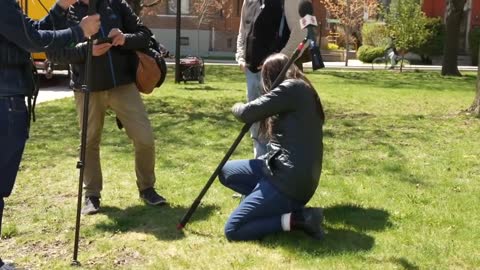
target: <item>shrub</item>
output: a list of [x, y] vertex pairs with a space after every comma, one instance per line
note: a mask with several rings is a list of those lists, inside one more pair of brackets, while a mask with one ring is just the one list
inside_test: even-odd
[[[344, 27], [338, 27], [337, 30], [337, 32], [339, 35], [337, 39], [337, 43], [339, 47], [344, 48], [346, 48], [346, 34], [344, 29], [342, 28]], [[355, 44], [357, 41], [357, 39], [351, 34], [349, 39], [349, 43], [351, 44]], [[350, 45], [350, 49], [352, 49], [351, 47]]]
[[365, 63], [371, 63], [375, 58], [379, 57], [383, 57], [385, 53], [385, 48], [383, 47], [375, 47], [367, 45], [363, 45], [358, 49], [357, 54], [358, 59]]
[[382, 23], [372, 22], [374, 23], [365, 23], [362, 27], [361, 31], [362, 37], [362, 44], [365, 45], [376, 47], [384, 47], [388, 45], [389, 40], [387, 27]]
[[471, 54], [472, 65], [478, 65], [479, 50], [480, 40], [480, 27], [476, 27], [472, 29], [469, 34], [469, 42]]
[[418, 48], [414, 48], [412, 51], [420, 55], [424, 63], [427, 63], [431, 61], [429, 57], [434, 56], [443, 55], [443, 50], [445, 35], [445, 27], [441, 19], [442, 18], [429, 18], [427, 21], [426, 28], [429, 30], [430, 34], [427, 38], [426, 42]]

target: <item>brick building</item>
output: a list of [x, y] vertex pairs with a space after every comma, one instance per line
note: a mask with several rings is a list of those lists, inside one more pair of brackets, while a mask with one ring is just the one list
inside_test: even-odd
[[[236, 42], [240, 20], [241, 9], [243, 4], [243, 0], [227, 0], [227, 3], [221, 9], [209, 14], [199, 26], [199, 16], [195, 13], [197, 0], [181, 0], [182, 25], [181, 26], [181, 55], [188, 55], [213, 56], [224, 56], [233, 57], [236, 50]], [[146, 25], [150, 27], [155, 34], [158, 40], [164, 45], [173, 53], [175, 53], [176, 4], [178, 0], [164, 0], [154, 7], [146, 8], [142, 11], [142, 18]], [[325, 18], [325, 11], [319, 7], [319, 1], [313, 0], [313, 4], [317, 20], [322, 21], [321, 18]]]
[[[480, 27], [480, 0], [467, 0], [464, 9], [465, 14], [461, 23], [460, 34], [461, 38], [459, 42], [460, 42], [460, 48], [467, 51], [469, 46], [468, 42], [470, 30], [475, 27]], [[424, 11], [427, 16], [432, 17], [440, 17], [445, 19], [446, 15], [446, 0], [423, 0], [422, 6]]]

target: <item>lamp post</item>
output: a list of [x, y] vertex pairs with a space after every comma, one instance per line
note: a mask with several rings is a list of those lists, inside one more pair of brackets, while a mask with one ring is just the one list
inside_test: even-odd
[[176, 11], [176, 39], [175, 60], [175, 83], [180, 83], [181, 79], [180, 64], [180, 51], [181, 47], [180, 45], [181, 25], [181, 0], [177, 0]]

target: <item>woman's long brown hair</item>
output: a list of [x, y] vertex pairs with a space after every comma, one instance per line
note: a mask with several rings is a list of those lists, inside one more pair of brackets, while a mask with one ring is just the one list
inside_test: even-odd
[[[286, 55], [280, 53], [276, 53], [269, 56], [265, 61], [262, 68], [261, 74], [263, 87], [262, 92], [263, 95], [270, 92], [272, 90], [272, 85], [283, 68], [287, 63], [289, 59]], [[314, 96], [318, 113], [322, 121], [321, 125], [325, 121], [325, 117], [322, 104], [319, 97], [317, 92], [310, 81], [306, 78], [304, 74], [293, 64], [288, 70], [284, 77], [281, 81], [289, 79], [298, 79], [304, 81], [308, 85]], [[260, 130], [259, 130], [261, 138], [270, 139], [272, 136], [272, 128], [273, 116], [260, 122]]]

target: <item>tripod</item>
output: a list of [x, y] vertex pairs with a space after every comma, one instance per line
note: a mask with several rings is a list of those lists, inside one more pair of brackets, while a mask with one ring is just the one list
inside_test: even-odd
[[[86, 158], [86, 150], [87, 132], [89, 109], [89, 100], [92, 83], [92, 74], [91, 70], [92, 66], [93, 50], [93, 40], [90, 36], [87, 41], [87, 54], [85, 76], [86, 85], [82, 85], [82, 92], [84, 93], [83, 108], [82, 120], [81, 137], [80, 156], [76, 166], [79, 171], [78, 191], [77, 206], [76, 217], [75, 234], [73, 256], [71, 266], [80, 266], [80, 263], [77, 258], [78, 256], [79, 239], [80, 227], [83, 186], [83, 181]], [[89, 0], [88, 15], [94, 15], [96, 12], [96, 6], [97, 0]]]
[[[213, 173], [200, 193], [194, 201], [189, 209], [177, 225], [177, 229], [179, 230], [183, 229], [188, 222], [200, 203], [202, 199], [220, 172], [220, 171], [233, 153], [238, 145], [241, 141], [244, 136], [249, 130], [252, 124], [248, 123], [243, 126], [240, 133], [237, 137], [234, 142], [225, 155]], [[272, 85], [270, 90], [278, 86], [282, 81], [286, 73], [290, 67], [299, 56], [302, 52], [304, 47], [308, 40], [306, 37], [297, 47], [293, 54], [287, 63], [283, 68]]]

